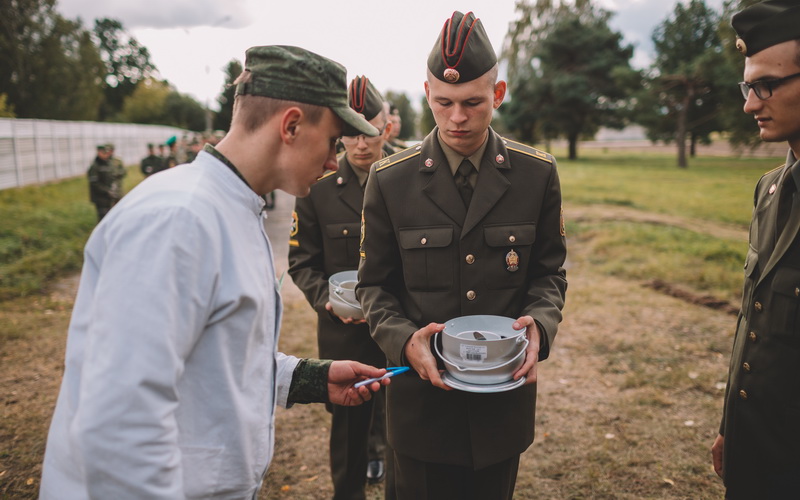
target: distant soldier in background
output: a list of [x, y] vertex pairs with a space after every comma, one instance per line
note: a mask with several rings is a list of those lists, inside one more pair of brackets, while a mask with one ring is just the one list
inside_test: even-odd
[[177, 136], [172, 136], [165, 141], [165, 145], [169, 148], [169, 152], [164, 161], [165, 169], [171, 168], [177, 166], [178, 162], [177, 157]]
[[391, 104], [389, 119], [392, 124], [391, 134], [388, 142], [397, 152], [408, 148], [408, 145], [403, 141], [398, 138], [402, 128], [402, 121], [399, 113], [399, 109], [395, 106]]
[[164, 169], [164, 163], [162, 158], [155, 154], [155, 147], [153, 143], [148, 143], [148, 155], [141, 160], [141, 172], [147, 177]]
[[167, 157], [166, 146], [165, 144], [159, 144], [158, 147], [158, 156], [162, 159], [162, 163], [166, 164], [165, 163], [165, 161]]
[[99, 222], [108, 212], [122, 197], [122, 191], [121, 178], [117, 169], [111, 160], [113, 155], [107, 145], [98, 145], [96, 156], [88, 171], [88, 176], [90, 192], [90, 199], [96, 208]]
[[186, 163], [191, 163], [196, 157], [199, 152], [202, 148], [201, 142], [195, 137], [190, 141], [188, 145], [188, 149], [186, 155]]

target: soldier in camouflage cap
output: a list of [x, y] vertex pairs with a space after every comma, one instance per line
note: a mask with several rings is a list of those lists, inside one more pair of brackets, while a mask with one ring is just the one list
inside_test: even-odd
[[737, 47], [745, 56], [744, 79], [739, 86], [745, 101], [744, 110], [756, 119], [761, 139], [767, 142], [787, 142], [788, 150], [785, 164], [763, 175], [755, 188], [753, 216], [749, 236], [749, 249], [744, 267], [744, 291], [736, 328], [719, 433], [712, 446], [712, 459], [715, 470], [724, 479], [727, 499], [784, 499], [800, 497], [800, 356], [800, 316], [797, 312], [800, 289], [800, 205], [797, 190], [800, 185], [800, 25], [800, 6], [796, 0], [770, 0], [750, 6], [732, 16], [732, 25], [737, 34]]
[[138, 185], [99, 223], [85, 247], [86, 261], [69, 331], [63, 382], [47, 443], [40, 494], [40, 499], [85, 498], [256, 498], [273, 453], [275, 407], [314, 401], [351, 406], [370, 400], [380, 381], [355, 388], [356, 382], [385, 375], [385, 370], [352, 361], [303, 360], [277, 352], [281, 305], [270, 242], [264, 227], [263, 195], [277, 188], [302, 197], [325, 171], [336, 170], [335, 144], [344, 129], [373, 136], [377, 130], [354, 111], [344, 112], [347, 102], [344, 67], [317, 55], [295, 47], [254, 47], [247, 52], [247, 78], [235, 100], [230, 131], [217, 147], [207, 146], [194, 161], [163, 172]]
[[[403, 364], [412, 367], [418, 376], [397, 376], [387, 394], [388, 440], [394, 452], [396, 493], [399, 500], [434, 499], [512, 499], [520, 456], [534, 440], [537, 362], [547, 358], [560, 321], [566, 288], [564, 264], [566, 245], [561, 217], [561, 194], [555, 159], [547, 153], [499, 136], [490, 127], [492, 116], [505, 97], [506, 83], [498, 79], [497, 58], [480, 21], [471, 13], [456, 12], [445, 23], [428, 57], [428, 77], [423, 86], [437, 126], [418, 146], [383, 159], [372, 167], [365, 192], [359, 282], [356, 291], [374, 338], [392, 365]], [[458, 386], [447, 373], [441, 374], [431, 350], [432, 336], [443, 329], [445, 321], [466, 315], [491, 315], [515, 318], [515, 329], [524, 330], [529, 342], [523, 363], [504, 390]]]
[[[343, 318], [334, 314], [328, 296], [328, 278], [337, 272], [356, 269], [359, 261], [358, 247], [364, 187], [371, 165], [383, 157], [382, 146], [387, 139], [391, 128], [384, 110], [384, 99], [367, 77], [359, 76], [351, 81], [348, 92], [348, 101], [351, 108], [382, 133], [371, 138], [362, 134], [341, 137], [346, 152], [338, 156], [338, 170], [325, 175], [312, 187], [310, 196], [296, 199], [289, 252], [289, 273], [318, 315], [317, 328], [319, 356], [332, 359], [353, 359], [376, 366], [385, 366], [385, 356], [370, 336], [368, 327], [363, 319]], [[367, 404], [352, 408], [327, 405], [332, 417], [329, 451], [335, 498], [365, 498], [365, 470], [369, 481], [376, 482], [384, 477], [385, 419], [383, 394]]]
[[[112, 160], [112, 151], [107, 144], [101, 144], [96, 147], [96, 156], [89, 168], [87, 173], [90, 191], [90, 200], [95, 205], [98, 219], [98, 222], [103, 219], [108, 212], [121, 199], [121, 180], [119, 168]], [[124, 168], [122, 171], [124, 177]]]

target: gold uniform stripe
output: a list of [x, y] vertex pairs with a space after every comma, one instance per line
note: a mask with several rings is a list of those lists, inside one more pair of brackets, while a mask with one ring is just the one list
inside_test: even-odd
[[552, 164], [552, 160], [548, 154], [533, 148], [530, 148], [530, 150], [521, 149], [513, 147], [507, 144], [507, 149], [513, 151], [533, 157]]
[[336, 174], [337, 171], [329, 171], [326, 173], [317, 180], [321, 180]]
[[294, 247], [300, 247], [300, 243], [296, 240], [290, 239], [289, 242], [289, 246]]
[[[421, 151], [415, 151], [413, 154], [406, 156], [401, 153], [396, 154], [386, 158], [378, 162], [378, 166], [376, 168], [376, 172], [378, 172], [389, 167], [399, 163], [408, 159], [410, 159], [421, 154]], [[396, 155], [397, 156], [399, 155], [402, 157], [394, 159]]]

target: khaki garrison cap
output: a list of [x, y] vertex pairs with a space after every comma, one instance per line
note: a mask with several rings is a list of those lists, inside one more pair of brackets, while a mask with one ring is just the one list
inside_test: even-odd
[[480, 20], [471, 12], [466, 14], [456, 11], [446, 22], [428, 58], [428, 68], [437, 79], [449, 83], [464, 83], [478, 78], [491, 69], [497, 62], [497, 57]]
[[777, 44], [796, 39], [800, 39], [800, 3], [796, 0], [768, 0], [749, 7], [733, 15], [731, 23], [737, 34], [736, 48], [743, 54], [748, 57]]
[[251, 73], [250, 81], [239, 83], [236, 88], [236, 95], [252, 95], [298, 102], [330, 108], [344, 123], [343, 135], [355, 135], [364, 134], [370, 136], [378, 136], [378, 130], [370, 124], [359, 114], [349, 107], [347, 99], [346, 70], [341, 64], [301, 48], [290, 46], [257, 46], [246, 50], [245, 70]]

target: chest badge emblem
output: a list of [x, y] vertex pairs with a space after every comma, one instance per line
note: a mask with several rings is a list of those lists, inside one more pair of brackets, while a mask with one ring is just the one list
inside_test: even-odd
[[506, 265], [506, 269], [510, 272], [516, 272], [519, 268], [519, 256], [512, 248], [505, 256]]

